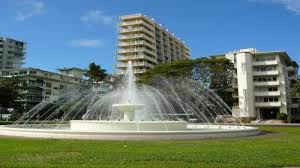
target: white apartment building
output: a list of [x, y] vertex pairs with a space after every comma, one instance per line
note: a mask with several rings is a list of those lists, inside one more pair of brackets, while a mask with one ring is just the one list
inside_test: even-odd
[[26, 87], [26, 90], [21, 91], [24, 96], [24, 99], [20, 101], [25, 101], [27, 107], [25, 108], [30, 109], [37, 104], [43, 101], [47, 101], [61, 94], [64, 89], [71, 88], [77, 86], [83, 85], [87, 85], [87, 81], [82, 78], [83, 77], [78, 75], [80, 68], [72, 68], [68, 69], [64, 68], [60, 73], [50, 72], [35, 68], [21, 68], [17, 69], [8, 71], [0, 71], [0, 77], [5, 78], [10, 77], [14, 77], [20, 80], [21, 84], [24, 83]]
[[258, 119], [274, 119], [279, 118], [280, 114], [291, 115], [291, 111], [295, 111], [295, 108], [298, 108], [298, 104], [293, 104], [289, 93], [291, 85], [291, 81], [297, 79], [298, 69], [297, 63], [290, 58], [286, 52], [260, 52], [255, 49], [243, 49], [225, 54], [225, 57], [231, 60], [234, 64], [235, 69], [233, 83], [233, 97], [236, 99], [232, 111], [232, 116], [240, 118], [245, 118], [253, 120]]
[[7, 70], [16, 69], [21, 67], [25, 58], [25, 52], [26, 46], [25, 42], [19, 41], [12, 39], [8, 38], [0, 37], [0, 70]]
[[172, 33], [171, 33], [161, 25], [157, 23], [152, 19], [144, 15], [140, 14], [134, 14], [120, 17], [119, 32], [118, 42], [117, 59], [117, 63], [116, 67], [117, 71], [117, 74], [124, 74], [127, 68], [128, 61], [132, 61], [133, 68], [136, 75], [143, 73], [148, 69], [152, 68], [156, 65], [162, 63], [169, 63], [173, 61], [178, 60], [188, 59], [190, 56], [190, 51], [188, 47]]

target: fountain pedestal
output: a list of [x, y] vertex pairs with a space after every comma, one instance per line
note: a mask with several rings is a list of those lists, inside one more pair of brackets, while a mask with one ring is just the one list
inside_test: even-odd
[[143, 108], [145, 106], [141, 104], [114, 104], [113, 103], [112, 108], [124, 114], [123, 117], [123, 121], [134, 121], [135, 117], [135, 111]]

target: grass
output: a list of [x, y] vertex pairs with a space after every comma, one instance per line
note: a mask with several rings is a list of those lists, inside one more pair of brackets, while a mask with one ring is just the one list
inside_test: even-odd
[[214, 168], [234, 168], [238, 167], [249, 168], [267, 168], [291, 166], [300, 166], [300, 127], [262, 127], [259, 129], [270, 132], [266, 135], [254, 137], [234, 138], [204, 140], [172, 141], [112, 141], [68, 140], [42, 139], [17, 138], [7, 137], [0, 137], [0, 168], [6, 168], [49, 167], [53, 168], [100, 167], [118, 168], [137, 167], [147, 168], [168, 167], [173, 168], [177, 167]]

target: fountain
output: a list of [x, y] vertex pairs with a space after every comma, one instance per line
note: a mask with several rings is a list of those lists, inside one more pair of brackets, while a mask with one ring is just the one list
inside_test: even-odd
[[[230, 115], [230, 109], [222, 99], [212, 91], [207, 88], [207, 83], [202, 83], [207, 79], [202, 79], [197, 81], [189, 79], [169, 79], [159, 78], [157, 88], [146, 85], [137, 85], [131, 61], [129, 61], [124, 83], [113, 91], [100, 98], [94, 90], [83, 88], [74, 88], [70, 91], [66, 91], [59, 97], [49, 102], [42, 102], [26, 113], [17, 121], [12, 125], [0, 127], [0, 135], [51, 138], [95, 139], [113, 139], [117, 140], [144, 139], [196, 139], [218, 137], [247, 136], [260, 134], [256, 128], [244, 126], [230, 125], [217, 125], [213, 124], [217, 115]], [[204, 77], [208, 79], [210, 78], [208, 71], [204, 70]]]
[[[136, 87], [135, 82], [135, 77], [133, 73], [132, 63], [129, 60], [128, 64], [128, 68], [126, 76], [126, 81], [127, 81], [125, 90], [124, 94], [125, 96], [125, 100], [121, 101], [117, 104], [112, 104], [112, 111], [117, 111], [121, 117], [120, 117], [118, 121], [90, 120], [70, 120], [70, 126], [71, 130], [76, 131], [100, 132], [123, 131], [161, 131], [186, 130], [186, 122], [184, 121], [138, 121], [135, 116], [136, 116], [136, 111], [145, 109], [146, 104], [138, 104], [136, 98], [139, 93]], [[147, 111], [144, 112], [147, 113]]]

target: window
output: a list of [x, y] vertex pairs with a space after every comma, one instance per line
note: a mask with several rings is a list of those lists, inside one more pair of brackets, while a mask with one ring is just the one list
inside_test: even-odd
[[253, 79], [253, 81], [258, 82], [266, 82], [273, 81], [277, 81], [277, 77], [275, 76], [271, 77], [273, 76], [267, 76], [263, 77], [259, 76], [255, 76]]
[[262, 61], [267, 61], [276, 60], [276, 57], [274, 56], [256, 56], [255, 61], [259, 62]]
[[46, 87], [51, 88], [51, 83], [47, 82], [46, 83]]
[[51, 95], [51, 90], [49, 89], [46, 90], [46, 95]]
[[277, 67], [272, 65], [273, 66], [255, 66], [254, 65], [253, 70], [259, 72], [272, 71], [277, 69]]
[[36, 74], [36, 71], [30, 71], [29, 74]]
[[255, 101], [258, 102], [266, 102], [264, 103], [271, 102], [279, 102], [279, 98], [277, 97], [255, 97]]
[[272, 87], [268, 88], [268, 91], [272, 91], [270, 92], [274, 91], [278, 91], [278, 87]]

